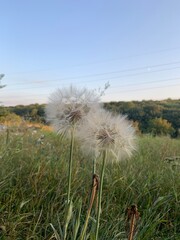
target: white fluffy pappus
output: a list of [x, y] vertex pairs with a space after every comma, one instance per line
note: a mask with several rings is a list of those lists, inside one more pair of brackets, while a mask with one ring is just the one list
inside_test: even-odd
[[108, 112], [103, 109], [98, 110], [93, 113], [92, 112], [87, 115], [83, 125], [80, 127], [77, 133], [80, 141], [82, 150], [87, 154], [93, 154], [96, 158], [103, 150], [107, 150], [106, 149], [114, 155], [116, 160], [119, 160], [126, 157], [130, 157], [136, 148], [136, 143], [135, 130], [125, 116], [119, 115], [115, 116]]
[[47, 119], [58, 133], [64, 133], [66, 132], [73, 126], [80, 124], [80, 123], [85, 115], [86, 116], [91, 109], [99, 106], [99, 97], [94, 91], [90, 91], [85, 88], [81, 89], [77, 89], [76, 87], [72, 86], [68, 88], [57, 89], [54, 93], [52, 93], [49, 98], [49, 101], [46, 107], [46, 115]]

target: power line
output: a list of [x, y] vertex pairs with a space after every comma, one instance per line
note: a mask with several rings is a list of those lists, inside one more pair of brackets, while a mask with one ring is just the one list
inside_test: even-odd
[[152, 83], [157, 83], [171, 81], [176, 80], [180, 80], [180, 77], [176, 78], [165, 79], [159, 80], [154, 80], [145, 82], [135, 83], [134, 84], [130, 83], [125, 85], [122, 85], [112, 86], [112, 88], [123, 87], [131, 86], [135, 86], [147, 84]]
[[[143, 82], [142, 81], [138, 83], [134, 83], [124, 84], [113, 86], [110, 88], [122, 87], [133, 86], [142, 85], [146, 84], [153, 83], [165, 82], [175, 80], [180, 80], [180, 77], [176, 77], [178, 78], [171, 78], [165, 79], [155, 80]], [[18, 90], [28, 90], [40, 88], [49, 88], [46, 86], [38, 86], [40, 87], [35, 86], [37, 87], [25, 88], [19, 88]], [[16, 88], [15, 91], [17, 91], [17, 90]], [[11, 89], [13, 90], [15, 89]]]
[[[142, 72], [133, 74], [128, 74], [114, 77], [108, 78], [99, 79], [102, 81], [103, 80], [108, 80], [122, 78], [132, 76], [137, 76], [147, 74], [158, 72], [169, 71], [170, 70], [179, 69], [180, 67], [178, 66], [179, 67], [168, 68], [157, 70], [147, 72], [146, 70], [146, 72]], [[96, 81], [98, 80], [93, 80]]]
[[[126, 56], [123, 56], [116, 58], [107, 59], [103, 61], [98, 61], [89, 63], [73, 65], [72, 64], [71, 69], [72, 67], [76, 67], [92, 65], [103, 63], [114, 61], [120, 60], [121, 59], [125, 59], [134, 58], [142, 56], [151, 55], [161, 53], [173, 51], [178, 50], [180, 49], [180, 47], [176, 47], [172, 48], [162, 49], [157, 51], [147, 52], [139, 54], [130, 55]], [[54, 70], [58, 70], [56, 69], [41, 69], [37, 70], [23, 71], [11, 73], [8, 75], [21, 74], [25, 73], [42, 72]]]
[[[156, 89], [165, 88], [169, 87], [180, 86], [180, 84], [173, 84], [169, 85], [163, 86], [154, 87], [142, 88], [138, 89], [140, 88], [135, 89], [125, 90], [126, 91], [122, 90], [121, 92], [121, 90], [116, 92], [117, 91], [110, 93], [106, 93], [105, 96], [119, 93], [126, 93], [136, 91], [142, 91]], [[37, 97], [42, 96], [46, 96], [50, 94], [46, 93], [39, 93], [38, 95], [36, 94], [32, 94], [29, 96], [26, 95], [25, 98], [31, 98], [35, 96]], [[14, 97], [13, 99], [15, 99]], [[23, 97], [24, 99], [24, 96]]]
[[[170, 85], [156, 87], [146, 88], [136, 89], [124, 91], [112, 92], [114, 93], [113, 94], [119, 93], [129, 92], [138, 91], [142, 91], [154, 89], [164, 88], [176, 86], [180, 86], [180, 84], [174, 84]], [[111, 95], [112, 93], [108, 93]]]
[[[79, 82], [75, 82], [78, 83], [84, 83], [98, 81], [108, 80], [121, 78], [133, 76], [137, 76], [147, 74], [158, 72], [168, 71], [170, 70], [179, 69], [180, 67], [180, 66], [176, 66], [176, 67], [169, 68], [165, 68], [151, 71], [137, 72], [139, 73], [128, 74], [112, 77], [105, 78], [101, 79], [92, 79], [87, 81], [87, 80]], [[37, 83], [54, 82], [58, 81], [56, 82], [67, 80], [78, 79], [78, 77], [73, 77], [75, 78], [65, 78], [59, 79], [45, 80], [34, 82], [32, 81], [28, 83], [20, 82], [22, 83], [11, 84], [11, 86], [22, 85]]]

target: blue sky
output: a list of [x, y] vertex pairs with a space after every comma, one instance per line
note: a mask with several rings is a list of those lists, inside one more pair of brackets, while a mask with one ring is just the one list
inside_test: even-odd
[[26, 1], [22, 0], [0, 1], [0, 27], [1, 31], [0, 44], [0, 73], [6, 74], [1, 83], [8, 85], [0, 91], [0, 101], [5, 105], [28, 104], [37, 102], [46, 104], [49, 94], [59, 87], [67, 87], [72, 84], [78, 87], [86, 87], [92, 89], [103, 88], [108, 81], [110, 85], [102, 99], [104, 101], [118, 100], [122, 101], [150, 99], [180, 98], [180, 16], [179, 12], [180, 6], [180, 0], [153, 0], [149, 1], [141, 0], [93, 0], [89, 1], [75, 0], [64, 1], [56, 0], [36, 0]]

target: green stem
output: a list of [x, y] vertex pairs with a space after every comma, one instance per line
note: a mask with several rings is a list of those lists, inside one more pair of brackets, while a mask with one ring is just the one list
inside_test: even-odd
[[93, 175], [96, 174], [96, 157], [94, 157], [93, 162]]
[[97, 221], [96, 225], [96, 229], [95, 240], [98, 240], [99, 226], [100, 221], [101, 207], [102, 192], [103, 184], [104, 174], [105, 170], [105, 166], [107, 155], [107, 150], [104, 150], [103, 155], [103, 160], [101, 173], [100, 180], [99, 196], [98, 203]]
[[68, 188], [67, 201], [68, 205], [70, 203], [71, 193], [71, 186], [72, 170], [72, 164], [73, 156], [74, 140], [74, 126], [71, 130], [71, 136], [70, 151], [69, 163], [68, 176]]
[[80, 236], [79, 240], [84, 240], [84, 239], [88, 225], [89, 220], [92, 208], [96, 194], [96, 193], [98, 186], [98, 177], [95, 173], [93, 176], [92, 187], [90, 199], [89, 203], [89, 207], [87, 213], [85, 223], [83, 227], [83, 229]]
[[91, 211], [91, 209], [88, 209], [88, 211], [86, 217], [85, 223], [83, 229], [79, 240], [84, 240], [84, 238], [87, 228], [88, 224]]
[[92, 194], [94, 194], [93, 190], [94, 186], [93, 183], [94, 185], [94, 176], [96, 172], [96, 159], [94, 156], [93, 163], [93, 167], [92, 171], [93, 181], [91, 193], [90, 197], [89, 206], [86, 217], [84, 227], [83, 225], [83, 229], [80, 236], [79, 240], [84, 240], [84, 239], [86, 232], [90, 216], [92, 207], [94, 201], [94, 197], [96, 197]]
[[9, 137], [10, 133], [8, 128], [7, 128], [6, 141], [6, 146], [9, 142]]

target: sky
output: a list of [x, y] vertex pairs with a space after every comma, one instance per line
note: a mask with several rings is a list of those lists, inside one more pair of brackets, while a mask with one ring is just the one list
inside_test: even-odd
[[69, 87], [71, 84], [79, 88], [85, 87], [89, 89], [103, 90], [105, 85], [110, 84], [101, 100], [103, 101], [161, 100], [167, 98], [180, 99], [180, 16], [179, 12], [180, 6], [180, 0], [153, 0], [149, 1], [141, 0], [82, 0], [33, 0], [29, 1], [19, 0], [0, 0], [0, 73], [6, 74], [0, 84], [6, 84], [6, 88], [0, 89], [0, 102], [4, 105], [12, 105], [38, 103], [47, 103], [50, 94], [58, 88]]

